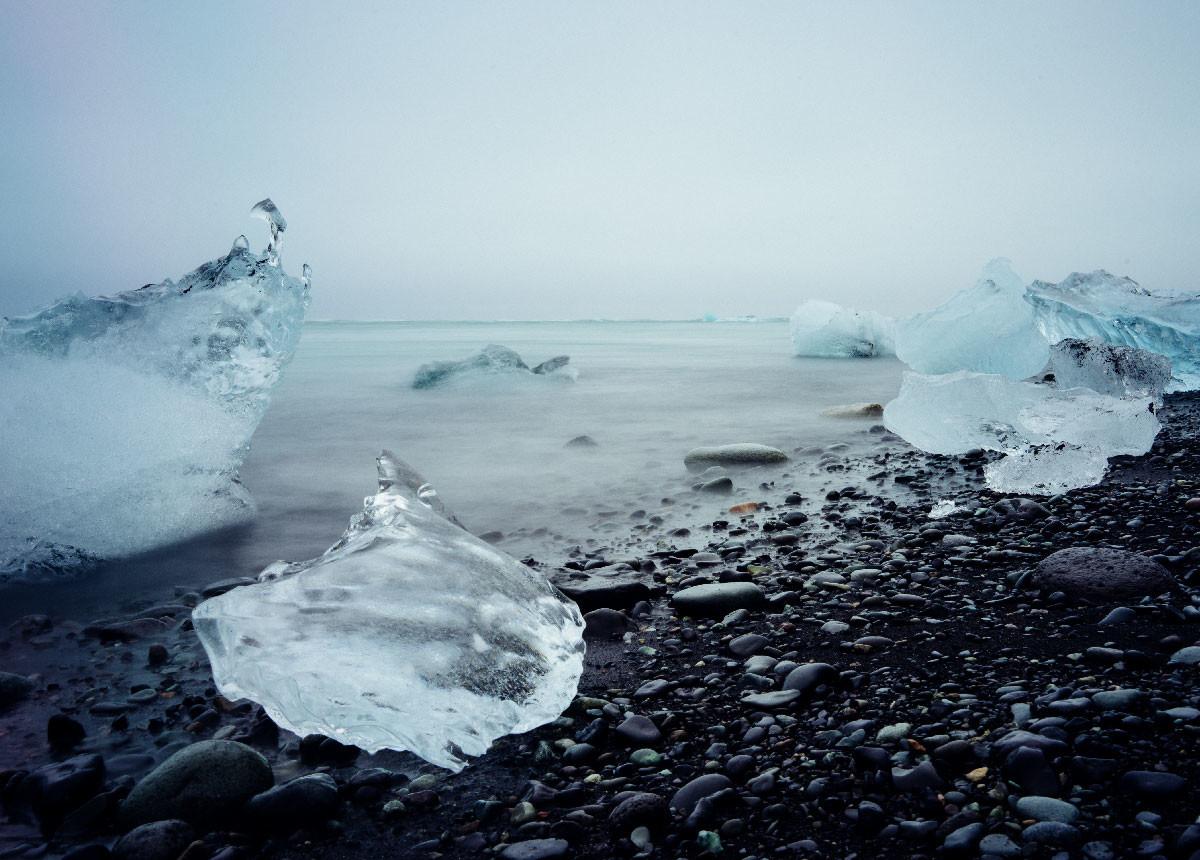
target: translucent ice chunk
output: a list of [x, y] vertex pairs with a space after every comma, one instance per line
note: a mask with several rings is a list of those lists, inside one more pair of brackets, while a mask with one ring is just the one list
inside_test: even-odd
[[1159, 429], [1152, 397], [1114, 397], [1085, 388], [1063, 388], [1009, 379], [1000, 375], [964, 371], [936, 376], [906, 373], [898, 397], [885, 407], [884, 422], [888, 429], [927, 452], [956, 455], [976, 447], [1006, 453], [1006, 457], [984, 470], [988, 485], [1000, 491], [1048, 494], [1096, 483], [1103, 476], [1109, 456], [1141, 454], [1148, 451]]
[[798, 356], [832, 358], [889, 356], [894, 354], [895, 320], [872, 311], [858, 311], [820, 300], [805, 300], [796, 310], [791, 319], [791, 334], [794, 354]]
[[1102, 270], [1087, 274], [1074, 273], [1058, 284], [1035, 281], [1028, 287], [1027, 298], [1036, 314], [1038, 325], [1048, 340], [1054, 342], [1067, 338], [1097, 338], [1112, 344], [1136, 347], [1168, 357], [1173, 365], [1173, 378], [1168, 391], [1200, 389], [1200, 293], [1155, 294], [1142, 288], [1133, 280], [1114, 276]]
[[379, 457], [379, 493], [366, 499], [364, 512], [354, 517], [344, 536], [319, 558], [295, 565], [272, 564], [256, 584], [240, 587], [203, 603], [193, 613], [196, 629], [209, 656], [218, 687], [226, 697], [254, 699], [281, 726], [301, 735], [319, 733], [369, 750], [409, 750], [434, 764], [457, 771], [465, 765], [464, 756], [481, 755], [498, 736], [527, 731], [558, 717], [574, 697], [582, 669], [582, 619], [578, 610], [539, 574], [460, 528], [428, 504], [429, 490], [412, 469], [386, 451]]
[[485, 347], [477, 353], [463, 360], [432, 362], [419, 367], [414, 377], [412, 388], [425, 389], [438, 387], [466, 379], [478, 379], [499, 375], [534, 375], [571, 380], [575, 378], [572, 368], [567, 367], [570, 356], [557, 356], [533, 368], [529, 367], [518, 353], [507, 347], [493, 344]]
[[1133, 347], [1109, 344], [1096, 338], [1086, 340], [1069, 338], [1053, 344], [1045, 373], [1052, 375], [1057, 388], [1082, 387], [1117, 397], [1135, 396], [1151, 398], [1160, 402], [1165, 389], [1171, 382], [1171, 361], [1167, 357]]
[[282, 242], [282, 236], [287, 227], [287, 222], [271, 199], [266, 197], [252, 207], [251, 214], [262, 219], [267, 222], [270, 230], [271, 240], [266, 250], [266, 260], [272, 265], [278, 265]]
[[91, 560], [136, 552], [245, 519], [253, 505], [236, 477], [250, 439], [268, 404], [270, 392], [296, 347], [309, 298], [307, 286], [259, 260], [240, 236], [226, 256], [202, 265], [176, 283], [169, 281], [108, 297], [71, 296], [33, 315], [0, 321], [0, 482], [5, 487], [0, 512], [0, 580], [78, 567]]
[[1025, 287], [1007, 260], [997, 259], [988, 264], [978, 282], [971, 288], [961, 291], [939, 307], [897, 322], [896, 354], [915, 371], [926, 374], [941, 374], [962, 370], [1001, 374], [1012, 379], [1028, 378], [1042, 370], [1048, 358], [1049, 344], [1036, 324], [1032, 307], [1025, 298]]

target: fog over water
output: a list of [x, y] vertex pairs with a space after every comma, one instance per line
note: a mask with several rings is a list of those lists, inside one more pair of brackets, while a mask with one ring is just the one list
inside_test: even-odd
[[181, 274], [255, 228], [244, 216], [249, 204], [270, 194], [291, 222], [283, 257], [292, 271], [308, 260], [315, 269], [313, 318], [428, 319], [696, 318], [705, 313], [785, 315], [805, 296], [904, 313], [933, 304], [971, 281], [991, 256], [1010, 256], [1023, 277], [1058, 280], [1072, 270], [1105, 267], [1157, 288], [1195, 287], [1200, 216], [1200, 5], [1188, 2], [1035, 4], [602, 3], [304, 4], [11, 2], [0, 28], [0, 314], [24, 313], [66, 292], [107, 293]]

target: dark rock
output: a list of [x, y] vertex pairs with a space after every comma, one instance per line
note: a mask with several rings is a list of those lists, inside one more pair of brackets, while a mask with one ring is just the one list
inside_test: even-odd
[[564, 447], [575, 448], [593, 448], [598, 447], [598, 443], [591, 437], [587, 435], [580, 435], [569, 440]]
[[1034, 582], [1043, 589], [1063, 592], [1071, 596], [1100, 600], [1114, 598], [1153, 596], [1172, 590], [1175, 582], [1168, 571], [1158, 563], [1144, 556], [1122, 550], [1098, 548], [1074, 547], [1055, 552], [1040, 562], [1034, 575]]
[[645, 826], [654, 829], [666, 821], [668, 805], [666, 800], [660, 796], [649, 792], [636, 792], [622, 799], [613, 810], [609, 817], [609, 825], [618, 833], [627, 834], [638, 826]]
[[741, 657], [747, 657], [757, 653], [770, 641], [767, 637], [759, 634], [750, 633], [733, 638], [728, 645], [730, 651], [735, 655]]
[[784, 690], [795, 690], [808, 695], [819, 685], [833, 685], [840, 677], [837, 669], [830, 664], [822, 663], [809, 663], [797, 667], [789, 672], [782, 685]]
[[11, 707], [27, 698], [33, 689], [33, 684], [23, 676], [6, 672], [0, 672], [0, 710]]
[[584, 615], [585, 626], [584, 637], [590, 640], [619, 638], [636, 626], [625, 613], [609, 608], [600, 608], [590, 611]]
[[1181, 793], [1186, 786], [1186, 779], [1173, 773], [1153, 771], [1135, 771], [1126, 772], [1120, 779], [1119, 790], [1135, 795], [1144, 800], [1167, 800]]
[[195, 835], [191, 827], [186, 822], [178, 820], [164, 820], [144, 824], [125, 834], [115, 845], [112, 854], [118, 860], [177, 860], [194, 840]]
[[654, 722], [645, 716], [637, 715], [631, 715], [616, 727], [615, 731], [618, 736], [631, 745], [649, 746], [658, 743], [662, 738], [661, 732]]
[[678, 614], [699, 617], [715, 617], [722, 616], [737, 609], [753, 609], [761, 607], [765, 602], [765, 595], [761, 588], [753, 583], [735, 582], [697, 585], [675, 592], [672, 602]]
[[54, 830], [67, 814], [76, 809], [104, 789], [106, 771], [103, 759], [100, 755], [91, 754], [78, 756], [40, 768], [27, 776], [19, 787], [20, 792], [46, 830]]
[[230, 819], [249, 799], [271, 787], [273, 779], [271, 768], [263, 756], [251, 748], [237, 742], [224, 740], [209, 740], [190, 745], [175, 753], [137, 784], [121, 806], [120, 813], [123, 821], [132, 825], [158, 820], [179, 819], [198, 827], [228, 824]]
[[652, 597], [653, 592], [640, 573], [624, 566], [615, 566], [590, 570], [585, 573], [580, 571], [561, 571], [553, 576], [552, 581], [566, 596], [577, 604], [582, 612], [587, 613], [600, 608], [622, 609], [630, 607], [641, 601]]
[[704, 798], [717, 793], [732, 786], [730, 779], [722, 774], [712, 773], [697, 777], [678, 789], [671, 799], [669, 805], [671, 809], [680, 811], [685, 815], [689, 815], [697, 804]]
[[338, 786], [330, 775], [323, 773], [316, 773], [300, 777], [253, 796], [246, 805], [245, 812], [249, 826], [262, 830], [285, 832], [318, 826], [334, 816], [338, 807]]
[[47, 739], [51, 748], [57, 751], [66, 751], [78, 745], [86, 736], [86, 732], [82, 724], [63, 714], [54, 714], [47, 720]]

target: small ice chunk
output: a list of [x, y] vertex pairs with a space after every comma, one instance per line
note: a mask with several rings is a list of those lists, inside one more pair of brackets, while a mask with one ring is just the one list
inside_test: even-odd
[[806, 300], [799, 305], [791, 319], [791, 333], [794, 355], [804, 357], [839, 358], [860, 358], [895, 355], [893, 319], [872, 311], [859, 311], [821, 300]]
[[1049, 342], [1056, 342], [1068, 338], [1097, 338], [1111, 344], [1140, 348], [1170, 358], [1174, 374], [1167, 391], [1195, 390], [1200, 387], [1200, 293], [1152, 293], [1128, 278], [1114, 276], [1102, 270], [1085, 274], [1074, 273], [1056, 285], [1036, 280], [1027, 288], [1027, 299], [1036, 314], [1037, 324]]
[[271, 240], [266, 251], [266, 259], [272, 265], [278, 266], [282, 242], [282, 236], [287, 227], [287, 222], [271, 199], [266, 197], [252, 207], [251, 214], [267, 222], [270, 230]]
[[1001, 374], [1011, 379], [1024, 379], [1042, 371], [1048, 358], [1049, 344], [1037, 326], [1032, 306], [1025, 298], [1025, 287], [1006, 259], [997, 259], [989, 263], [975, 286], [960, 292], [935, 309], [898, 321], [896, 331], [896, 355], [915, 371], [924, 374], [943, 374], [961, 370]]
[[465, 766], [465, 757], [483, 754], [497, 737], [530, 730], [558, 717], [573, 701], [583, 666], [583, 622], [579, 610], [537, 572], [462, 529], [432, 506], [431, 488], [406, 464], [385, 450], [379, 459], [379, 489], [340, 539], [321, 557], [298, 564], [268, 567], [257, 584], [240, 587], [200, 604], [193, 613], [196, 630], [209, 656], [219, 690], [230, 699], [249, 698], [261, 704], [277, 724], [300, 735], [319, 733], [373, 752], [386, 749], [411, 751], [432, 763], [456, 771]]
[[1172, 377], [1170, 361], [1167, 357], [1134, 347], [1109, 344], [1099, 339], [1084, 339], [1068, 338], [1053, 345], [1045, 374], [1053, 377], [1056, 387], [1065, 388], [1082, 387], [1117, 397], [1136, 396], [1147, 396], [1159, 402]]
[[503, 375], [515, 377], [534, 376], [559, 379], [574, 380], [573, 368], [568, 368], [569, 356], [555, 356], [531, 369], [516, 351], [501, 345], [491, 344], [464, 360], [432, 362], [419, 367], [412, 383], [413, 389], [426, 389], [439, 387], [464, 380], [492, 378]]
[[1152, 397], [1115, 397], [1085, 388], [1064, 389], [1048, 385], [1011, 380], [1001, 375], [961, 371], [943, 375], [905, 374], [899, 395], [885, 407], [884, 422], [887, 428], [915, 446], [931, 453], [956, 455], [976, 447], [1001, 452], [1008, 456], [984, 469], [988, 485], [999, 491], [1049, 494], [1098, 482], [1104, 473], [1109, 456], [1142, 454], [1149, 450], [1159, 428]]
[[959, 505], [953, 499], [943, 499], [935, 503], [932, 507], [928, 515], [929, 519], [936, 520], [941, 519], [954, 513], [960, 509]]

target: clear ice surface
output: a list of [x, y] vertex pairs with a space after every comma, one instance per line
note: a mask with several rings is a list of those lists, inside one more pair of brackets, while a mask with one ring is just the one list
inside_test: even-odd
[[1097, 338], [1112, 344], [1141, 348], [1170, 358], [1174, 374], [1167, 391], [1200, 389], [1200, 293], [1159, 294], [1144, 289], [1131, 279], [1097, 271], [1088, 274], [1074, 273], [1058, 284], [1035, 281], [1027, 288], [1026, 299], [1033, 309], [1040, 329], [1049, 343], [1068, 338]]
[[272, 265], [278, 265], [281, 250], [283, 234], [288, 224], [276, 206], [270, 198], [265, 198], [252, 207], [251, 214], [267, 222], [270, 232], [271, 240], [265, 252], [267, 261]]
[[556, 356], [534, 367], [529, 367], [517, 352], [505, 346], [492, 344], [463, 360], [433, 362], [419, 366], [411, 386], [416, 389], [429, 389], [467, 380], [479, 380], [500, 375], [519, 376], [536, 375], [571, 380], [575, 379], [574, 369], [568, 367], [569, 356]]
[[1006, 260], [998, 259], [989, 263], [975, 286], [959, 292], [937, 308], [898, 321], [896, 327], [896, 355], [915, 371], [924, 374], [941, 374], [964, 370], [982, 373], [996, 373], [1015, 380], [1027, 378], [1042, 370], [1049, 356], [1049, 344], [1037, 325], [1033, 308], [1025, 298], [1025, 286]]
[[0, 320], [0, 477], [5, 491], [0, 513], [0, 580], [60, 573], [97, 559], [134, 553], [242, 520], [252, 511], [252, 502], [236, 477], [251, 437], [268, 404], [269, 394], [296, 348], [309, 298], [308, 287], [250, 249], [242, 236], [228, 253], [181, 278], [106, 297], [70, 296], [33, 315]]
[[791, 317], [791, 336], [795, 356], [831, 358], [891, 356], [895, 354], [895, 320], [873, 311], [859, 311], [821, 300], [806, 300], [800, 304]]
[[1061, 389], [1081, 387], [1116, 397], [1149, 397], [1159, 403], [1172, 378], [1171, 360], [1166, 357], [1140, 348], [1111, 344], [1096, 338], [1088, 339], [1066, 338], [1051, 346], [1049, 362], [1044, 372], [1053, 377], [1055, 386]]
[[558, 717], [572, 702], [582, 670], [583, 624], [578, 608], [537, 573], [448, 520], [437, 494], [409, 467], [386, 450], [379, 458], [379, 489], [340, 539], [321, 557], [298, 564], [275, 563], [262, 572], [259, 583], [240, 587], [200, 604], [193, 613], [196, 630], [210, 658], [218, 688], [230, 699], [249, 698], [261, 704], [277, 724], [300, 735], [319, 733], [373, 752], [383, 749], [408, 750], [437, 765], [456, 771], [465, 765], [465, 756], [481, 755], [497, 737], [530, 730]]
[[1142, 454], [1148, 451], [1159, 429], [1152, 395], [1117, 397], [1080, 387], [1071, 388], [1011, 379], [999, 374], [982, 374], [965, 370], [941, 375], [905, 374], [899, 395], [884, 408], [884, 423], [888, 429], [925, 451], [956, 456], [976, 447], [1001, 452], [1007, 456], [985, 467], [986, 484], [999, 492], [1050, 494], [1097, 483], [1106, 472], [1109, 456]]

